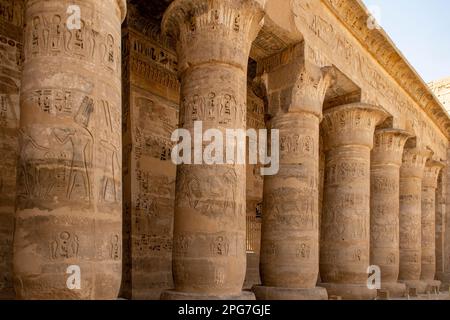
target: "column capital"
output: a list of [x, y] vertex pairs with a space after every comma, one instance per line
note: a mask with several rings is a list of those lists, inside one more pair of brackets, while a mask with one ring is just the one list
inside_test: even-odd
[[445, 166], [444, 162], [433, 160], [428, 160], [426, 163], [423, 177], [422, 186], [423, 187], [428, 188], [432, 188], [437, 189], [438, 177], [440, 172]]
[[229, 0], [225, 1], [213, 0], [176, 0], [167, 8], [162, 21], [162, 32], [171, 36], [177, 40], [178, 62], [181, 73], [190, 67], [207, 63], [216, 62], [230, 64], [242, 69], [245, 73], [251, 44], [256, 37], [262, 25], [261, 23], [264, 16], [264, 12], [259, 0]]
[[406, 148], [403, 154], [402, 164], [401, 169], [401, 177], [414, 177], [422, 179], [423, 178], [425, 165], [427, 161], [434, 153], [430, 150], [416, 147], [414, 148]]
[[403, 153], [405, 144], [407, 140], [413, 136], [406, 131], [398, 129], [390, 129], [381, 129], [375, 131], [374, 147], [372, 151], [372, 165], [379, 165], [392, 164], [400, 166], [402, 162]]
[[363, 145], [372, 148], [374, 139], [373, 138], [375, 127], [388, 117], [388, 113], [383, 109], [379, 107], [362, 103], [355, 103], [331, 108], [325, 111], [324, 116], [323, 126], [325, 138], [325, 150], [329, 150], [344, 145]]

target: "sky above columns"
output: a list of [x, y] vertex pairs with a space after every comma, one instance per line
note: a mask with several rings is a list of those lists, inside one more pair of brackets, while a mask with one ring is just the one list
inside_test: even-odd
[[450, 77], [450, 0], [362, 0], [371, 11], [379, 23], [391, 38], [410, 63], [422, 77], [427, 82], [438, 80], [443, 78]]

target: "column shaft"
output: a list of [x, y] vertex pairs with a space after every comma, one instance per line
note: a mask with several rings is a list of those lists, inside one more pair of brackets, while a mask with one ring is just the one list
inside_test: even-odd
[[[162, 299], [210, 299], [223, 298], [232, 299], [251, 298], [250, 293], [242, 294], [246, 268], [246, 166], [239, 164], [191, 164], [183, 164], [178, 167], [175, 208], [173, 266], [175, 290], [163, 293]], [[233, 1], [175, 0], [166, 12], [163, 21], [163, 30], [176, 37], [181, 79], [181, 126], [194, 136], [194, 121], [202, 121], [203, 130], [216, 129], [224, 134], [226, 129], [246, 129], [247, 69], [248, 57], [251, 43], [256, 36], [262, 12], [255, 1]]]
[[[15, 220], [14, 255], [14, 277], [16, 293], [20, 299], [112, 299], [117, 297], [121, 278], [121, 223], [122, 219], [121, 180], [121, 26], [126, 1], [106, 0], [88, 0], [78, 3], [81, 13], [80, 25], [70, 29], [66, 23], [69, 19], [68, 6], [74, 4], [69, 1], [58, 1], [31, 0], [26, 2], [25, 59], [21, 92], [20, 155], [18, 170], [17, 210]], [[80, 275], [79, 289], [77, 280], [67, 281], [70, 275], [76, 276], [78, 272], [68, 266], [79, 267]]]
[[370, 203], [371, 213], [370, 222], [371, 220], [370, 264], [379, 266], [381, 270], [382, 289], [388, 290], [391, 296], [403, 296], [406, 289], [405, 285], [397, 282], [399, 273], [399, 190], [400, 166], [402, 162], [403, 148], [406, 141], [409, 136], [406, 132], [400, 130], [390, 129], [378, 130], [375, 134], [375, 143], [371, 158], [371, 198]]
[[429, 151], [413, 148], [407, 148], [404, 153], [403, 158], [403, 162], [400, 172], [400, 266], [399, 281], [404, 283], [411, 288], [416, 288], [420, 293], [425, 290], [423, 283], [419, 281], [421, 273], [421, 258], [422, 254], [421, 249], [421, 215], [422, 181], [424, 168], [427, 158], [431, 155]]
[[328, 89], [334, 80], [334, 70], [328, 67], [321, 68], [305, 61], [305, 43], [301, 43], [278, 54], [283, 62], [278, 65], [272, 63], [277, 58], [271, 57], [258, 63], [258, 69], [266, 72], [262, 77], [266, 81], [272, 129], [280, 132], [280, 169], [278, 174], [264, 177], [264, 203], [262, 233], [261, 262], [262, 286], [255, 287], [254, 291], [258, 299], [276, 300], [314, 300], [327, 299], [326, 289], [317, 287], [319, 255], [319, 136], [323, 102]]
[[322, 288], [316, 288], [318, 274], [319, 252], [318, 205], [319, 195], [318, 190], [319, 168], [319, 117], [311, 113], [298, 113], [289, 113], [275, 117], [272, 121], [273, 129], [280, 129], [280, 170], [277, 175], [265, 177], [264, 190], [264, 209], [262, 229], [261, 276], [264, 287], [255, 288], [257, 299], [327, 299], [326, 291]]
[[429, 286], [440, 286], [440, 281], [435, 280], [436, 270], [436, 222], [436, 197], [437, 183], [439, 172], [443, 168], [443, 164], [437, 161], [428, 161], [425, 168], [424, 177], [422, 183], [422, 197], [421, 202], [422, 214], [421, 218], [422, 228], [422, 250], [421, 273], [420, 279], [425, 282]]

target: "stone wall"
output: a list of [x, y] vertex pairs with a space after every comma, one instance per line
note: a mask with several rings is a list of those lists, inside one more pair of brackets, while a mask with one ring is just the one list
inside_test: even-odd
[[0, 297], [10, 298], [14, 296], [12, 282], [12, 252], [13, 216], [15, 203], [16, 173], [16, 161], [18, 149], [19, 101], [23, 41], [22, 36], [23, 14], [23, 0], [0, 0], [0, 7], [0, 153], [2, 157], [0, 164]]
[[128, 20], [128, 24], [123, 31], [125, 54], [124, 92], [125, 98], [123, 111], [124, 149], [124, 234], [126, 238], [124, 247], [129, 249], [125, 252], [123, 296], [135, 299], [159, 299], [162, 290], [172, 288], [172, 244], [176, 167], [171, 160], [172, 143], [170, 139], [172, 133], [178, 126], [178, 112], [179, 84], [176, 77], [176, 56], [160, 36], [158, 25], [142, 26], [135, 10], [130, 5]]

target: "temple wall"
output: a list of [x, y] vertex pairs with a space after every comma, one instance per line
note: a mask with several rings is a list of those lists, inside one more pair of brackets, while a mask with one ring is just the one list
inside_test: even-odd
[[124, 201], [125, 227], [124, 234], [128, 234], [129, 240], [127, 258], [128, 262], [124, 274], [125, 287], [122, 294], [132, 299], [159, 299], [162, 290], [172, 288], [172, 244], [176, 167], [171, 160], [172, 143], [169, 138], [178, 125], [178, 112], [179, 84], [176, 77], [176, 57], [159, 36], [158, 28], [146, 31], [133, 29], [137, 24], [134, 17], [129, 17], [128, 26], [123, 33], [124, 41], [128, 49], [126, 67], [129, 73], [124, 89], [129, 108], [124, 107], [124, 148], [124, 157], [127, 164], [124, 168]]
[[0, 7], [0, 153], [2, 157], [0, 164], [0, 297], [10, 298], [14, 297], [12, 281], [12, 253], [13, 219], [16, 191], [16, 160], [18, 153], [19, 98], [23, 44], [22, 34], [23, 16], [23, 0], [0, 0]]

